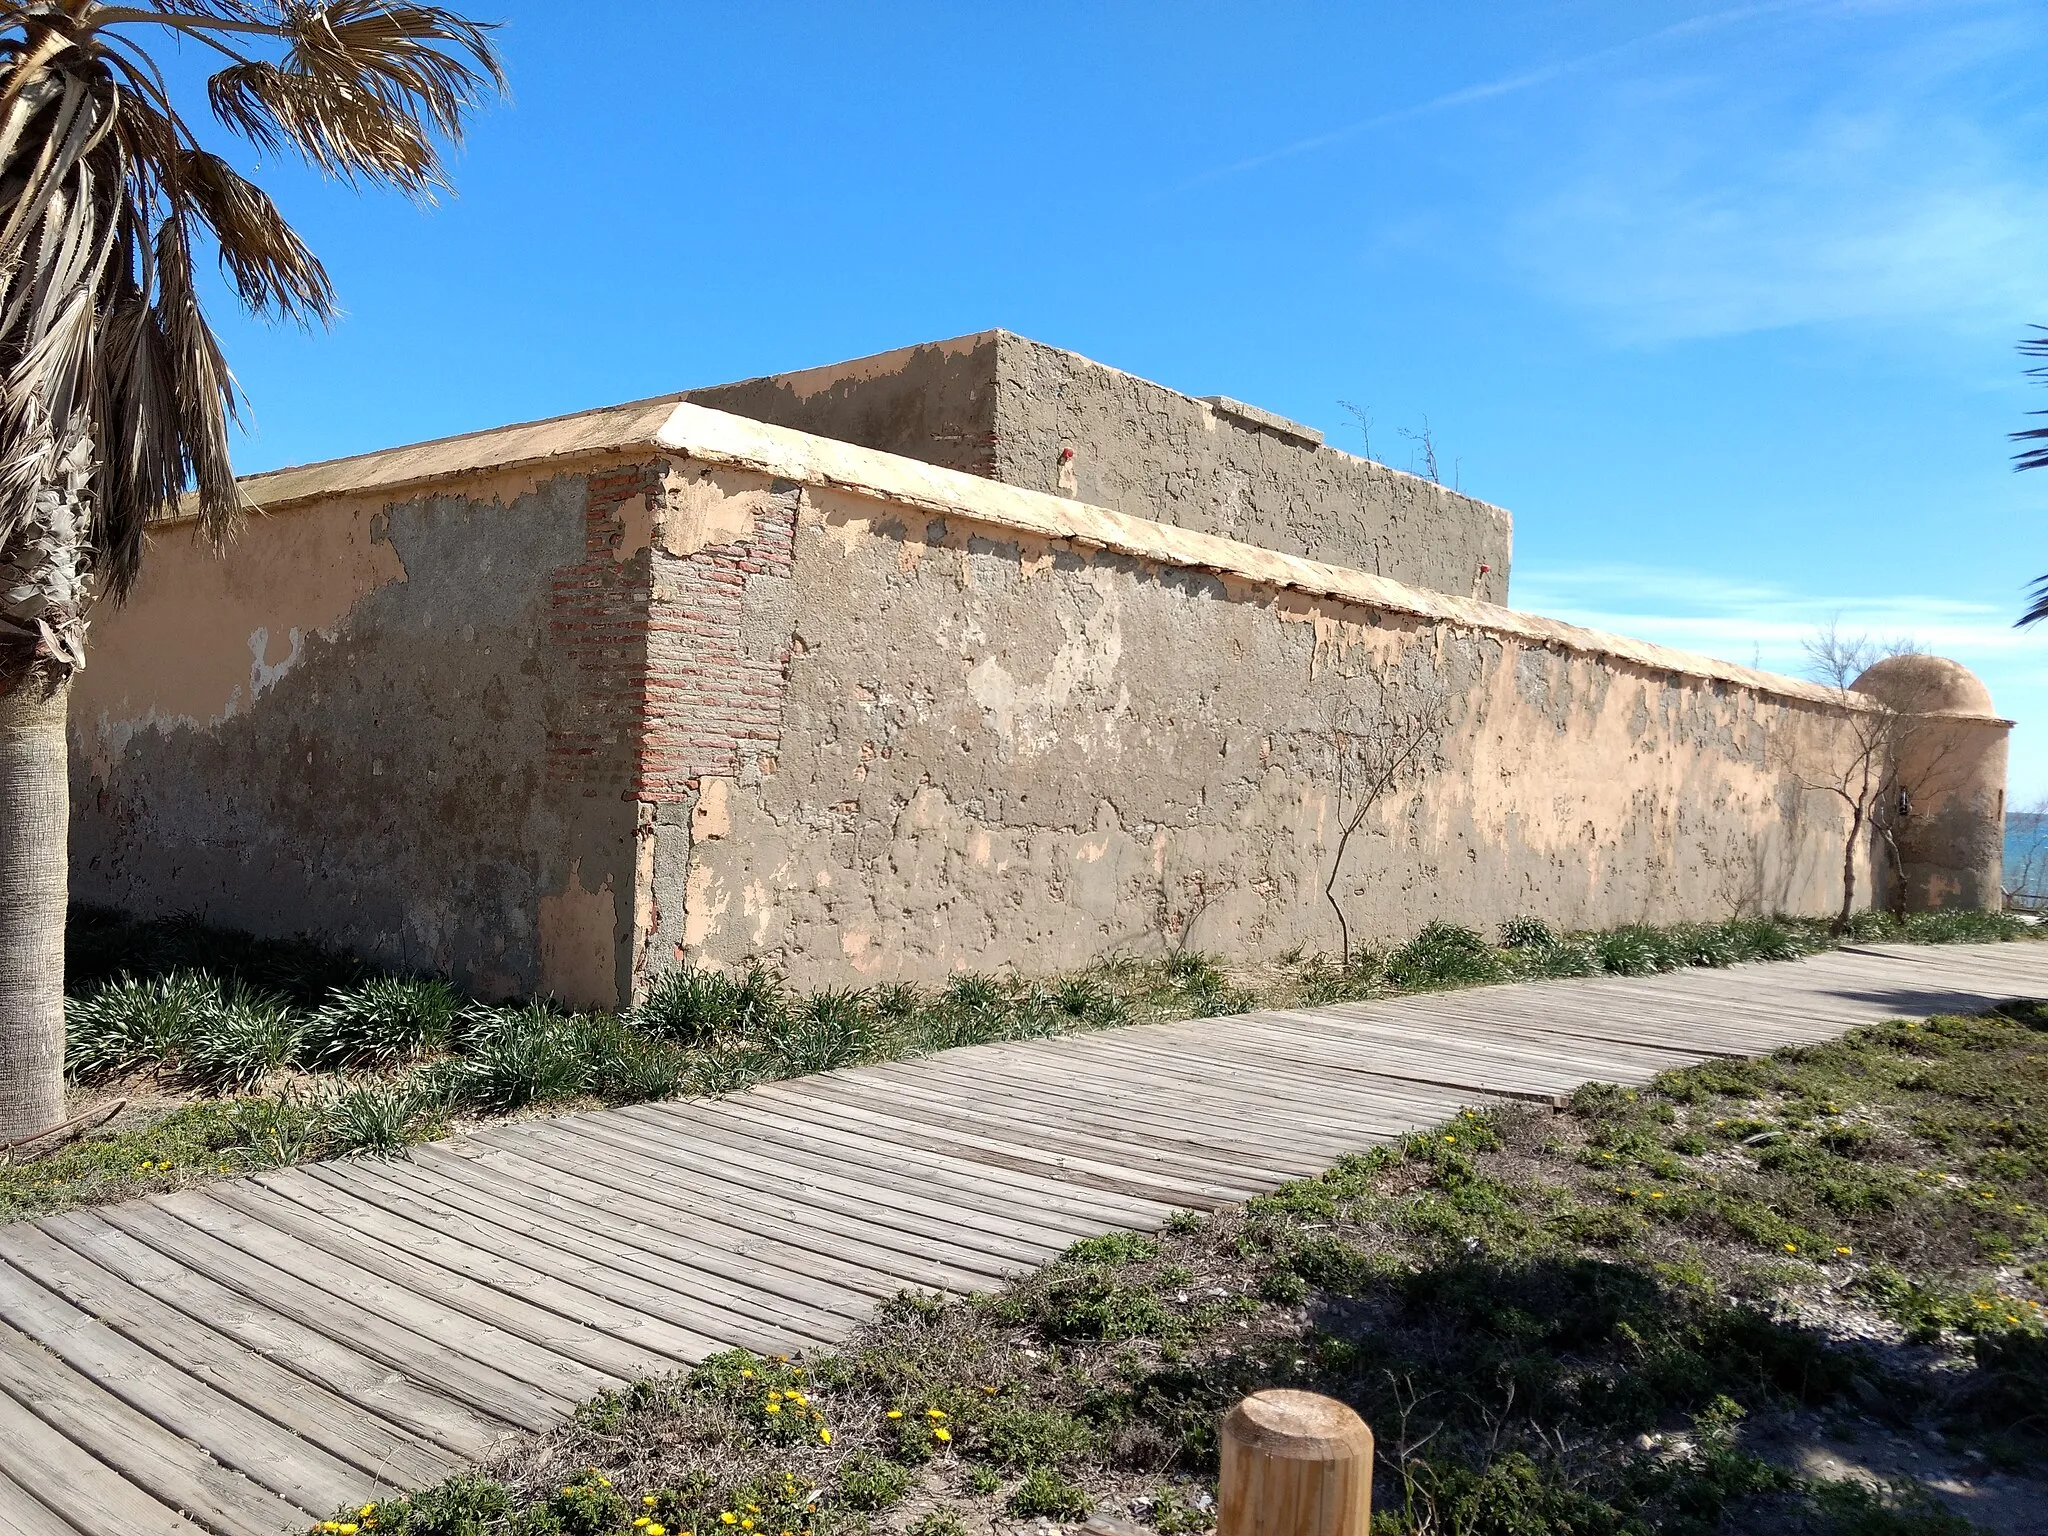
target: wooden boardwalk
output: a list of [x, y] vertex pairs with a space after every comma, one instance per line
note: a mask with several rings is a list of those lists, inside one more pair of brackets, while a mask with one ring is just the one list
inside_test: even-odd
[[1640, 1083], [1673, 1066], [1825, 1039], [1875, 1019], [1981, 1009], [2011, 996], [2048, 995], [2048, 944], [1870, 947], [1779, 965], [1529, 984], [975, 1047], [756, 1088], [721, 1100], [649, 1105], [505, 1125], [420, 1149], [411, 1161], [323, 1163], [0, 1228], [0, 1528], [37, 1536], [277, 1535], [364, 1499], [441, 1478], [513, 1431], [550, 1427], [590, 1395], [737, 1346], [778, 1353], [838, 1342], [882, 1299], [908, 1286], [959, 1292], [993, 1287], [1092, 1233], [1157, 1227], [1177, 1208], [1231, 1204], [1494, 1097], [1550, 1099], [1590, 1079]]

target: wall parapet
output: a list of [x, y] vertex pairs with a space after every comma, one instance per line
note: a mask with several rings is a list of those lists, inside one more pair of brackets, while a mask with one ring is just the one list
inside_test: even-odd
[[246, 477], [242, 486], [251, 503], [273, 513], [342, 498], [385, 497], [396, 501], [483, 475], [559, 473], [653, 450], [710, 465], [758, 472], [800, 485], [835, 490], [1169, 566], [1196, 570], [1588, 656], [1614, 658], [1646, 669], [1737, 686], [1768, 696], [1848, 710], [1880, 707], [1819, 684], [1530, 614], [1471, 598], [1422, 590], [1382, 576], [1275, 551], [704, 407], [664, 397], [626, 405]]
[[1247, 581], [1586, 655], [1618, 659], [1648, 669], [1732, 684], [1767, 695], [1853, 710], [1880, 707], [1823, 685], [1553, 620], [1469, 598], [1417, 589], [1371, 573], [1335, 566], [1038, 492], [680, 402], [655, 436], [661, 448], [699, 462], [771, 474], [782, 479], [899, 504], [1169, 566], [1207, 571]]

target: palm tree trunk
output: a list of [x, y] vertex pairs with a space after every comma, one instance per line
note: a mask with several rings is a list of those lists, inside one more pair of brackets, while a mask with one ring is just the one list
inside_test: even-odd
[[64, 936], [68, 882], [68, 771], [66, 725], [69, 679], [53, 684], [32, 676], [0, 695], [0, 1142], [54, 1126], [64, 1119], [63, 1062], [64, 1038], [63, 1000]]

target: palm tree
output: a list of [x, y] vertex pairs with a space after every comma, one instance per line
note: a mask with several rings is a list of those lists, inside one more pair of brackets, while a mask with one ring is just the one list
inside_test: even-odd
[[[2010, 435], [2023, 447], [2014, 457], [2017, 470], [2048, 468], [2048, 425], [2021, 430]], [[2033, 581], [2030, 590], [2030, 604], [2014, 627], [2025, 627], [2048, 618], [2048, 574]], [[2033, 327], [2040, 334], [2018, 343], [2023, 355], [2048, 358], [2048, 327]], [[2027, 370], [2028, 376], [2048, 383], [2048, 365]], [[2048, 412], [2035, 412], [2034, 415], [2048, 415]]]
[[256, 313], [304, 322], [333, 316], [334, 294], [324, 268], [260, 189], [198, 143], [151, 51], [181, 41], [224, 61], [206, 84], [213, 117], [262, 150], [289, 149], [340, 181], [391, 185], [419, 198], [446, 184], [438, 142], [459, 140], [470, 110], [504, 83], [486, 28], [436, 6], [389, 0], [0, 0], [0, 1142], [19, 1138], [62, 1120], [62, 974], [68, 814], [66, 706], [71, 676], [85, 664], [88, 611], [95, 600], [120, 599], [137, 577], [146, 523], [192, 494], [202, 529], [219, 540], [243, 512], [228, 456], [238, 392], [195, 291], [194, 257], [210, 241], [239, 300]]

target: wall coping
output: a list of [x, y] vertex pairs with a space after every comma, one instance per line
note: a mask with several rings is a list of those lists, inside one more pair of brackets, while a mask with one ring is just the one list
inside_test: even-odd
[[484, 472], [557, 472], [647, 449], [868, 497], [1173, 567], [1203, 570], [1268, 586], [1586, 655], [1612, 657], [1645, 669], [1734, 685], [1770, 696], [1850, 710], [1882, 707], [1830, 687], [1448, 594], [1423, 591], [1378, 575], [1289, 555], [712, 409], [668, 396], [250, 476], [240, 482], [248, 499], [266, 512], [374, 494], [422, 493]]

